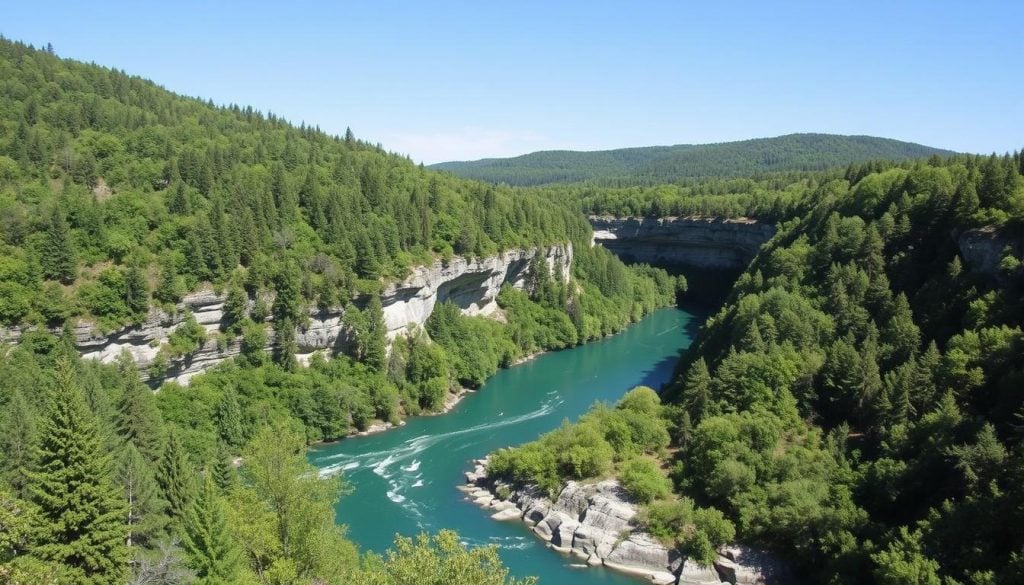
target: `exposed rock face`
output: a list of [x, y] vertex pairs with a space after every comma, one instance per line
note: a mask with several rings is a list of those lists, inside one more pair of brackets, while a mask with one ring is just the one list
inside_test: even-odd
[[713, 566], [704, 566], [682, 557], [678, 550], [667, 548], [650, 535], [642, 531], [636, 522], [637, 508], [617, 480], [607, 480], [592, 484], [568, 481], [554, 501], [541, 494], [535, 486], [512, 486], [487, 477], [487, 459], [475, 460], [474, 470], [465, 473], [467, 483], [459, 487], [474, 503], [494, 512], [491, 517], [496, 520], [520, 520], [553, 549], [585, 558], [588, 565], [600, 565], [645, 578], [655, 583], [689, 585], [717, 585], [721, 583], [781, 585], [795, 582], [784, 564], [770, 554], [740, 545], [724, 546]]
[[[436, 303], [450, 301], [458, 305], [465, 315], [492, 315], [498, 310], [496, 298], [502, 286], [507, 283], [522, 289], [536, 249], [509, 250], [497, 256], [480, 259], [454, 258], [446, 263], [438, 261], [429, 266], [417, 267], [410, 276], [403, 281], [389, 286], [381, 297], [389, 338], [393, 338], [404, 330], [410, 322], [421, 327], [432, 312]], [[572, 259], [572, 246], [551, 246], [543, 253], [552, 273], [558, 273], [566, 282], [569, 277]]]
[[761, 248], [775, 233], [775, 226], [748, 219], [687, 218], [618, 218], [607, 216], [591, 216], [590, 221], [594, 234], [594, 243], [601, 244], [625, 260], [664, 266], [673, 265], [698, 268], [735, 270], [745, 268]]
[[967, 268], [973, 272], [983, 274], [992, 278], [999, 278], [999, 266], [1007, 247], [1017, 258], [1021, 258], [1024, 247], [1024, 242], [1019, 238], [1013, 237], [994, 227], [986, 227], [964, 231], [956, 238], [960, 253]]
[[[430, 266], [418, 267], [404, 280], [388, 287], [382, 295], [382, 304], [389, 340], [402, 333], [411, 325], [422, 328], [437, 302], [450, 301], [457, 303], [465, 315], [491, 315], [497, 313], [496, 296], [505, 282], [522, 289], [536, 249], [509, 250], [497, 256], [481, 259], [455, 258], [446, 263], [439, 261]], [[164, 381], [172, 380], [185, 384], [195, 375], [240, 353], [240, 340], [210, 339], [194, 353], [172, 361], [165, 375], [151, 380], [149, 369], [164, 343], [190, 312], [209, 334], [217, 332], [221, 324], [226, 296], [210, 290], [202, 290], [184, 297], [172, 315], [156, 308], [151, 311], [144, 323], [107, 334], [100, 333], [92, 322], [78, 322], [73, 331], [76, 346], [84, 358], [111, 363], [126, 349], [137, 365], [143, 378], [155, 386]], [[353, 341], [351, 332], [345, 324], [342, 309], [310, 310], [308, 323], [296, 328], [297, 360], [306, 365], [314, 353], [321, 351], [332, 356], [345, 351]], [[552, 271], [568, 280], [572, 261], [572, 245], [556, 245], [544, 250], [542, 255]], [[21, 338], [21, 329], [0, 329], [0, 342], [15, 343]], [[273, 331], [268, 327], [268, 351], [273, 345]]]

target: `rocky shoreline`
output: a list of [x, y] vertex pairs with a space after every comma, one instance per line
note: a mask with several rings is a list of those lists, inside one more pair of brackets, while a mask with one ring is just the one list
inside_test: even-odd
[[554, 501], [533, 486], [515, 486], [487, 477], [487, 459], [474, 460], [474, 469], [465, 473], [466, 483], [458, 487], [472, 502], [490, 512], [493, 519], [501, 521], [521, 521], [554, 550], [579, 557], [589, 566], [602, 566], [662, 585], [715, 585], [726, 583], [741, 585], [794, 583], [783, 564], [771, 555], [740, 545], [723, 546], [713, 566], [703, 566], [666, 547], [641, 529], [635, 520], [638, 509], [615, 479], [591, 483], [568, 482]]

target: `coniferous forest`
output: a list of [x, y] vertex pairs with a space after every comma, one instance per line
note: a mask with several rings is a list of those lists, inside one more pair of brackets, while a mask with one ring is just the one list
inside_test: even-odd
[[[438, 558], [438, 576], [448, 570], [440, 558], [461, 564], [460, 583], [505, 582], [494, 550], [466, 551], [451, 534], [397, 544], [395, 557], [360, 557], [334, 521], [333, 506], [343, 491], [341, 482], [317, 480], [304, 456], [306, 445], [407, 416], [442, 409], [451, 391], [479, 385], [499, 368], [536, 351], [568, 347], [615, 332], [656, 308], [671, 304], [686, 281], [649, 267], [628, 267], [602, 248], [589, 248], [586, 218], [548, 198], [440, 175], [347, 135], [336, 137], [239, 106], [222, 107], [179, 96], [123, 72], [70, 61], [22, 44], [2, 40], [0, 47], [0, 223], [0, 323], [21, 333], [19, 344], [0, 347], [0, 399], [3, 442], [0, 580], [13, 583], [398, 583], [404, 567], [427, 554]], [[79, 359], [68, 329], [82, 318], [104, 332], [140, 324], [154, 307], [173, 312], [186, 293], [205, 287], [228, 294], [217, 344], [241, 340], [241, 353], [234, 361], [192, 380], [188, 387], [169, 382], [155, 394], [142, 381], [129, 355], [108, 366]], [[526, 290], [507, 288], [498, 296], [507, 325], [481, 317], [463, 317], [455, 305], [440, 304], [421, 332], [397, 340], [388, 351], [379, 295], [387, 283], [405, 277], [415, 265], [461, 256], [482, 258], [507, 249], [576, 243], [571, 285], [542, 261], [533, 262]], [[345, 324], [356, 339], [351, 354], [298, 367], [293, 332], [315, 307], [344, 307]], [[158, 379], [168, 361], [195, 353], [212, 335], [187, 315], [147, 372]], [[265, 350], [269, 333], [275, 333], [272, 351]]]
[[[1024, 222], [1024, 153], [984, 156], [888, 149], [835, 169], [850, 151], [800, 154], [797, 164], [739, 165], [734, 150], [629, 179], [523, 187], [484, 183], [424, 168], [348, 133], [339, 137], [253, 109], [184, 97], [121, 71], [60, 58], [51, 51], [0, 39], [0, 327], [19, 332], [19, 342], [0, 344], [0, 584], [515, 584], [493, 548], [467, 548], [453, 532], [398, 538], [388, 554], [361, 553], [335, 521], [335, 504], [347, 489], [341, 477], [322, 478], [304, 456], [309, 445], [443, 407], [453, 391], [478, 387], [499, 369], [535, 352], [566, 348], [611, 335], [698, 285], [659, 268], [627, 264], [591, 241], [587, 215], [749, 217], [779, 226], [682, 356], [671, 384], [659, 393], [642, 387], [529, 444], [496, 452], [490, 472], [555, 493], [564, 481], [617, 476], [642, 509], [640, 519], [651, 534], [699, 562], [711, 562], [719, 545], [739, 541], [783, 557], [804, 582], [972, 584], [1024, 583]], [[568, 281], [536, 256], [522, 289], [505, 286], [497, 297], [502, 319], [464, 316], [453, 303], [439, 303], [422, 329], [387, 340], [380, 295], [424, 263], [572, 243], [575, 256]], [[242, 343], [240, 355], [182, 384], [147, 385], [128, 354], [109, 364], [80, 358], [70, 331], [80, 321], [107, 333], [142, 323], [153, 310], [175, 311], [186, 294], [208, 288], [227, 295], [222, 327], [212, 335], [189, 316], [160, 351], [163, 360], [180, 359], [210, 340]], [[297, 364], [294, 331], [316, 307], [340, 308], [355, 341], [350, 351]], [[558, 183], [524, 172], [522, 184]]]

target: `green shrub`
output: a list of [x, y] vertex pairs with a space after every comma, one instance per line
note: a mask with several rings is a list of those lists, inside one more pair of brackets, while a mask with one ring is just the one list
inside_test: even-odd
[[647, 504], [655, 500], [668, 497], [671, 493], [672, 484], [664, 475], [656, 462], [648, 458], [638, 457], [627, 461], [621, 466], [618, 475], [623, 486], [634, 500], [642, 504]]

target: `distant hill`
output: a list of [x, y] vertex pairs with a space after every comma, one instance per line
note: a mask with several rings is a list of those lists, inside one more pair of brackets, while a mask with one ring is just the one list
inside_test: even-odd
[[462, 177], [521, 186], [590, 181], [615, 184], [673, 183], [701, 177], [749, 176], [757, 173], [787, 171], [818, 171], [876, 159], [897, 160], [954, 154], [950, 151], [912, 143], [877, 137], [821, 134], [792, 134], [784, 136], [713, 144], [642, 147], [600, 151], [542, 151], [511, 158], [499, 158], [438, 163], [431, 168], [449, 171]]

